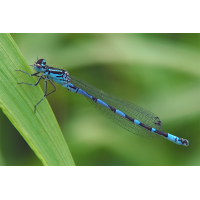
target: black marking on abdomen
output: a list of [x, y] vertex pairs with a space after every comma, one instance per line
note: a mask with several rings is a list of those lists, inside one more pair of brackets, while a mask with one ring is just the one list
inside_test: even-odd
[[182, 138], [178, 138], [180, 139], [178, 140], [182, 142], [182, 144], [186, 144], [187, 147], [188, 143], [188, 140]]
[[131, 117], [127, 115], [124, 116], [129, 120], [134, 123], [134, 118]]
[[75, 92], [77, 93], [79, 89], [79, 88], [73, 85], [73, 86], [70, 85], [69, 87], [77, 91]]
[[156, 129], [155, 133], [159, 133], [158, 134], [163, 136], [167, 138], [168, 137], [168, 133], [161, 131]]
[[76, 94], [78, 92], [79, 88], [77, 86]]
[[116, 109], [109, 105], [108, 106], [110, 107], [111, 111], [113, 111], [115, 114], [116, 110]]
[[152, 127], [149, 126], [142, 123], [140, 123], [140, 126], [150, 131], [152, 131]]
[[92, 96], [92, 100], [95, 102], [97, 102], [97, 98], [96, 98]]

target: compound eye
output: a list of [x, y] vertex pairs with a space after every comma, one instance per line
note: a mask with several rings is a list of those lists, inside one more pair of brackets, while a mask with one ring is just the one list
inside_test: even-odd
[[43, 59], [38, 59], [36, 63], [36, 66], [39, 68], [46, 68], [46, 61]]
[[43, 65], [46, 65], [46, 61], [44, 59], [42, 62]]
[[38, 59], [36, 63], [36, 64], [45, 65], [46, 65], [46, 61], [43, 59]]

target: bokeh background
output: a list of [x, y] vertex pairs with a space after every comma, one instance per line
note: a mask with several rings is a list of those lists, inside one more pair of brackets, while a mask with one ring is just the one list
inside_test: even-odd
[[[102, 90], [145, 108], [159, 116], [163, 124], [163, 130], [170, 133], [189, 140], [189, 147], [179, 146], [162, 138], [150, 139], [139, 137], [121, 128], [106, 117], [100, 112], [81, 95], [71, 93], [61, 86], [57, 85], [57, 91], [47, 98], [54, 112], [73, 157], [76, 165], [134, 165], [144, 166], [153, 165], [200, 165], [200, 34], [11, 34], [28, 63], [33, 64], [39, 58], [44, 58], [50, 66], [67, 70], [71, 74], [84, 80]], [[0, 165], [43, 165], [5, 115], [0, 110]], [[42, 97], [32, 97], [39, 101]], [[41, 81], [42, 89], [45, 84]], [[49, 85], [49, 90], [53, 89]], [[31, 93], [31, 89], [26, 91]]]

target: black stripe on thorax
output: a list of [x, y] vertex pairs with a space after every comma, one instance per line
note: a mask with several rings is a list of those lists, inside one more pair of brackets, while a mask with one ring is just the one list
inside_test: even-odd
[[48, 74], [51, 74], [49, 73], [54, 74], [64, 74], [66, 71], [62, 69], [53, 68], [53, 67], [46, 66], [47, 68]]
[[51, 67], [48, 66], [48, 69], [56, 71], [60, 70], [58, 71], [65, 71], [65, 70], [57, 68]]
[[58, 71], [50, 71], [49, 69], [49, 74], [62, 74], [63, 76], [64, 72]]

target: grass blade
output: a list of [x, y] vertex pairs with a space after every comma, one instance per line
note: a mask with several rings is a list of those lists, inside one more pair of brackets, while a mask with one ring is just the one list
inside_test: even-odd
[[33, 87], [26, 85], [18, 85], [17, 82], [22, 82], [35, 83], [37, 78], [28, 76], [20, 72], [14, 70], [19, 69], [25, 71], [29, 73], [33, 73], [20, 52], [17, 46], [12, 38], [9, 34], [0, 34], [0, 106], [3, 112], [9, 119], [29, 145], [44, 165], [74, 165], [73, 159], [67, 145], [54, 115], [46, 99], [45, 99], [37, 109], [37, 113], [34, 113], [34, 106], [43, 96], [43, 92], [39, 86]]

